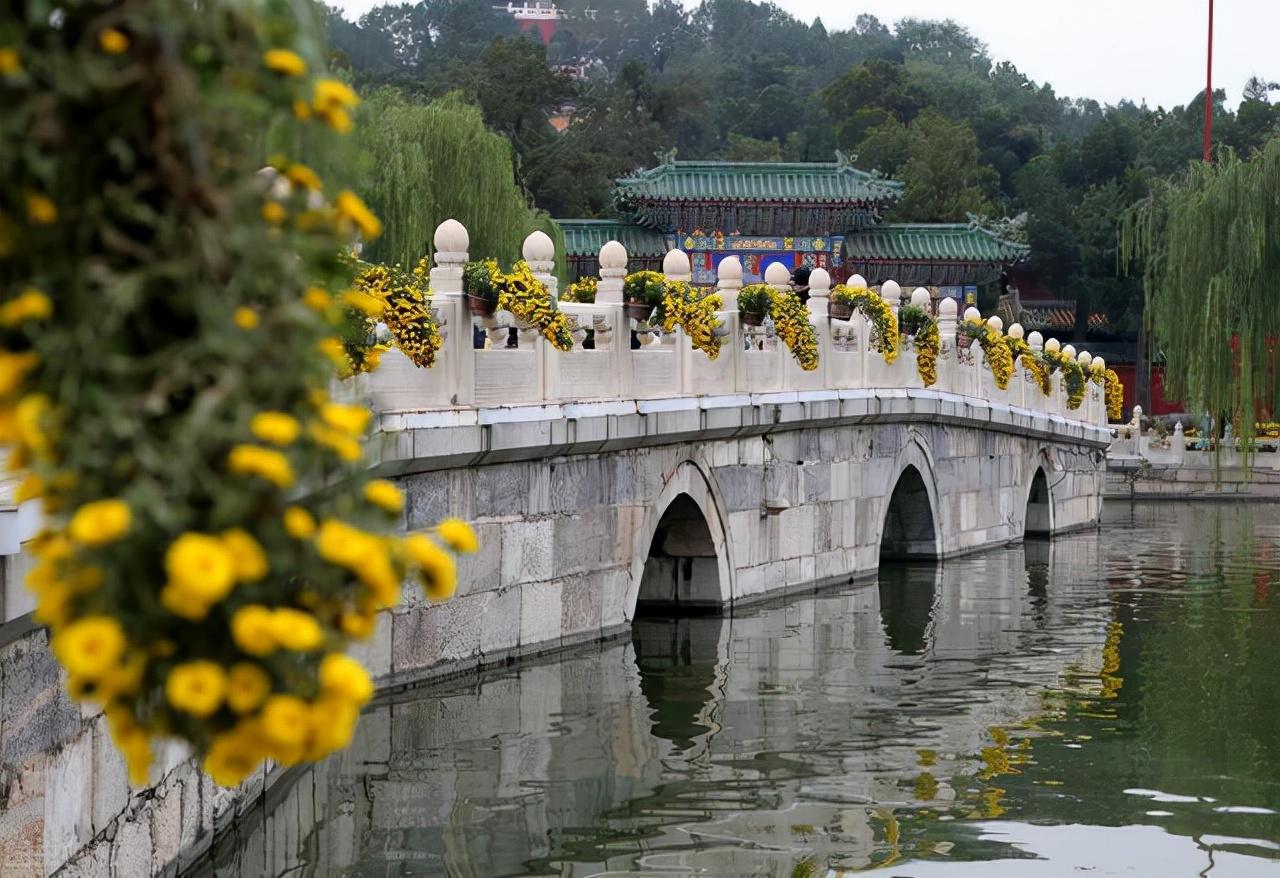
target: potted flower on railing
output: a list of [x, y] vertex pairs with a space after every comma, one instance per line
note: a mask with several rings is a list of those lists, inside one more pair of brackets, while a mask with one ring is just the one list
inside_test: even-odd
[[410, 273], [406, 273], [398, 266], [364, 265], [353, 280], [352, 288], [345, 296], [345, 301], [363, 313], [371, 324], [380, 321], [386, 326], [396, 346], [416, 367], [429, 368], [434, 365], [436, 355], [444, 343], [439, 324], [432, 307], [428, 282], [429, 270], [425, 256]]
[[628, 317], [642, 323], [650, 322], [654, 311], [662, 302], [667, 279], [659, 272], [646, 270], [632, 273], [625, 278], [623, 288], [624, 311]]
[[560, 298], [561, 302], [588, 304], [594, 304], [598, 288], [598, 278], [591, 276], [584, 276], [569, 284], [565, 292]]
[[750, 326], [760, 326], [766, 316], [771, 319], [778, 337], [785, 343], [803, 371], [814, 371], [818, 365], [818, 341], [807, 307], [794, 292], [777, 290], [765, 284], [751, 284], [739, 291], [738, 300], [739, 311], [744, 324]]
[[937, 361], [941, 347], [941, 338], [938, 324], [935, 318], [922, 308], [914, 305], [907, 305], [900, 310], [899, 317], [902, 328], [912, 339], [912, 343], [915, 350], [917, 371], [925, 388], [932, 386], [937, 382]]
[[1049, 368], [1037, 355], [1025, 338], [1005, 335], [1003, 340], [1010, 353], [1015, 364], [1022, 364], [1026, 378], [1038, 386], [1044, 396], [1050, 396], [1052, 392], [1052, 387]]
[[575, 345], [567, 315], [558, 310], [545, 285], [536, 278], [525, 260], [517, 261], [510, 272], [502, 273], [495, 259], [467, 262], [463, 272], [463, 285], [469, 309], [474, 316], [491, 316], [500, 309], [511, 313], [522, 326], [535, 329], [557, 350], [570, 351]]
[[883, 357], [886, 363], [893, 363], [898, 357], [900, 344], [898, 322], [894, 317], [892, 307], [879, 295], [865, 288], [848, 286], [841, 284], [832, 289], [828, 305], [829, 316], [835, 319], [848, 320], [856, 310], [868, 319], [872, 326], [872, 345]]

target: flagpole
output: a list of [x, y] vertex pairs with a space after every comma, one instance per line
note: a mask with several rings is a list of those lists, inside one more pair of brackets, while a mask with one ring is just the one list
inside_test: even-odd
[[1208, 40], [1206, 86], [1204, 98], [1204, 118], [1203, 159], [1206, 163], [1212, 161], [1212, 145], [1213, 101], [1212, 78], [1214, 7], [1214, 0], [1209, 0], [1208, 5], [1209, 20], [1208, 25]]

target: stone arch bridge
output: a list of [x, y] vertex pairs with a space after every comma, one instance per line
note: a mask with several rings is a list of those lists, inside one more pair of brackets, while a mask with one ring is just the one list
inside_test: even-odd
[[[467, 248], [466, 230], [450, 220], [437, 230], [432, 305], [448, 336], [433, 370], [418, 369], [391, 350], [378, 371], [345, 384], [349, 397], [371, 400], [381, 430], [374, 440], [379, 471], [405, 487], [407, 530], [425, 529], [446, 515], [475, 522], [482, 549], [460, 565], [460, 593], [448, 603], [425, 608], [411, 595], [383, 621], [377, 643], [363, 655], [383, 678], [392, 681], [606, 636], [647, 611], [705, 612], [872, 575], [883, 559], [943, 559], [1039, 535], [1093, 526], [1099, 518], [1108, 433], [1101, 390], [1090, 384], [1082, 404], [1071, 410], [1058, 374], [1048, 397], [1017, 369], [1007, 389], [998, 388], [977, 344], [960, 332], [956, 302], [917, 289], [908, 300], [936, 315], [943, 341], [934, 385], [923, 387], [909, 337], [893, 364], [875, 350], [874, 328], [857, 313], [847, 320], [828, 317], [826, 271], [813, 272], [809, 308], [819, 343], [819, 369], [802, 372], [769, 327], [746, 326], [735, 307], [742, 271], [731, 256], [719, 265], [723, 348], [714, 361], [694, 349], [679, 331], [664, 334], [624, 312], [621, 294], [627, 256], [616, 241], [602, 247], [599, 291], [594, 304], [561, 303], [576, 327], [573, 351], [556, 352], [534, 331], [505, 314], [472, 317], [463, 304], [460, 275]], [[554, 291], [551, 241], [535, 232], [526, 242], [524, 258]], [[668, 277], [688, 280], [688, 259], [676, 249], [663, 266]], [[1027, 343], [1076, 355], [1087, 368], [1091, 357], [1031, 333]], [[879, 293], [895, 310], [908, 301], [891, 281]], [[502, 345], [473, 345], [473, 323]], [[509, 327], [517, 329], [519, 347], [505, 347]]]

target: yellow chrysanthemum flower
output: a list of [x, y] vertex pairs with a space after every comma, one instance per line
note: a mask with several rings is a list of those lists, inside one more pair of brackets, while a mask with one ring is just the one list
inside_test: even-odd
[[215, 737], [204, 759], [203, 766], [205, 773], [216, 783], [224, 787], [233, 787], [238, 785], [260, 765], [266, 754], [260, 742], [256, 723], [242, 723], [234, 729]]
[[126, 502], [116, 499], [104, 499], [85, 504], [76, 511], [69, 522], [67, 532], [74, 542], [93, 547], [98, 547], [106, 545], [117, 540], [127, 532], [131, 523], [131, 510]]
[[339, 620], [339, 626], [344, 633], [350, 637], [363, 640], [371, 636], [376, 627], [377, 616], [371, 607], [370, 611], [350, 609], [343, 612]]
[[222, 541], [232, 557], [236, 578], [243, 582], [255, 582], [262, 579], [268, 573], [268, 560], [262, 547], [254, 537], [244, 530], [237, 528], [223, 532]]
[[26, 209], [28, 220], [35, 225], [49, 225], [57, 220], [58, 212], [54, 203], [48, 196], [35, 192], [28, 192], [26, 198]]
[[315, 534], [317, 527], [314, 517], [305, 509], [295, 506], [290, 506], [285, 511], [283, 517], [284, 528], [287, 534], [296, 539], [309, 539]]
[[360, 311], [370, 318], [379, 318], [386, 311], [387, 305], [386, 300], [372, 294], [358, 290], [348, 290], [343, 293], [343, 301]]
[[106, 616], [89, 616], [71, 623], [54, 634], [50, 642], [50, 648], [56, 658], [71, 674], [91, 680], [96, 680], [117, 664], [123, 655], [127, 644], [124, 631], [116, 620]]
[[279, 452], [251, 445], [239, 445], [232, 449], [228, 459], [228, 466], [232, 472], [258, 476], [282, 488], [290, 487], [294, 483], [295, 477], [292, 467], [287, 457]]
[[283, 205], [275, 201], [267, 201], [262, 205], [261, 214], [265, 221], [273, 225], [281, 225], [287, 218], [287, 212]]
[[312, 103], [318, 110], [351, 108], [359, 104], [359, 97], [347, 84], [335, 79], [320, 79], [315, 82]]
[[466, 522], [456, 518], [448, 518], [443, 520], [437, 525], [436, 530], [442, 541], [450, 548], [456, 552], [465, 553], [473, 553], [478, 550], [478, 540], [472, 527]]
[[452, 556], [425, 535], [415, 534], [404, 539], [404, 547], [409, 557], [420, 569], [424, 594], [432, 601], [442, 601], [452, 596], [456, 588], [456, 564]]
[[306, 758], [316, 760], [349, 745], [359, 718], [358, 710], [354, 704], [342, 698], [330, 696], [321, 696], [310, 706], [311, 725]]
[[44, 495], [47, 486], [42, 478], [34, 473], [29, 473], [17, 487], [14, 492], [13, 499], [14, 503], [21, 504], [29, 500], [36, 499]]
[[193, 621], [199, 621], [207, 617], [210, 609], [211, 603], [186, 591], [175, 583], [168, 583], [162, 589], [159, 596], [160, 604], [167, 611], [177, 616]]
[[295, 99], [292, 103], [292, 110], [296, 118], [302, 121], [305, 121], [311, 118], [311, 109], [309, 104], [305, 101], [301, 99]]
[[0, 351], [0, 396], [8, 396], [18, 388], [28, 372], [38, 364], [39, 358], [34, 352], [14, 353]]
[[323, 559], [331, 563], [350, 569], [355, 569], [378, 550], [375, 538], [360, 530], [335, 519], [326, 519], [320, 526], [316, 539], [317, 550]]
[[324, 643], [324, 632], [314, 616], [304, 611], [288, 608], [274, 610], [271, 619], [271, 632], [275, 641], [283, 647], [293, 651], [306, 652], [318, 649]]
[[342, 190], [335, 199], [335, 206], [339, 214], [352, 221], [359, 229], [366, 241], [371, 241], [379, 236], [382, 231], [382, 223], [355, 193], [349, 190]]
[[[33, 393], [20, 398], [14, 410], [17, 430], [20, 440], [30, 451], [39, 456], [46, 456], [50, 449], [49, 423], [53, 410], [53, 404], [49, 397], [42, 393]], [[14, 471], [13, 459], [18, 455], [10, 454], [10, 471]]]
[[298, 746], [304, 743], [311, 728], [310, 715], [307, 703], [296, 696], [284, 694], [275, 694], [268, 699], [262, 711], [261, 718], [262, 731], [269, 742], [274, 745], [286, 748]]
[[292, 163], [287, 168], [285, 174], [289, 181], [308, 190], [318, 191], [322, 190], [323, 185], [318, 175], [308, 166], [298, 163]]
[[353, 127], [353, 123], [349, 114], [346, 110], [335, 108], [327, 108], [318, 112], [328, 126], [338, 133], [343, 134], [349, 133]]
[[370, 410], [362, 406], [347, 405], [331, 402], [320, 406], [320, 414], [321, 418], [327, 426], [353, 436], [357, 436], [363, 434], [367, 427], [371, 418]]
[[129, 49], [129, 40], [123, 33], [114, 28], [107, 28], [99, 33], [98, 42], [103, 51], [109, 54], [122, 54]]
[[300, 432], [300, 425], [296, 419], [287, 413], [275, 411], [264, 411], [255, 415], [250, 422], [250, 430], [254, 436], [260, 440], [282, 447], [292, 444], [297, 438]]
[[21, 59], [17, 51], [12, 48], [4, 47], [0, 49], [0, 75], [7, 76], [14, 75], [22, 71]]
[[310, 308], [318, 313], [322, 313], [326, 312], [332, 302], [332, 298], [327, 291], [317, 286], [310, 286], [304, 293], [303, 298], [303, 302]]
[[197, 660], [178, 665], [171, 670], [166, 680], [165, 689], [166, 699], [176, 709], [200, 718], [211, 716], [222, 704], [225, 698], [227, 683], [226, 675], [221, 666], [214, 662], [205, 660]]
[[374, 689], [372, 681], [364, 667], [356, 660], [342, 653], [330, 653], [324, 657], [319, 666], [319, 678], [321, 686], [324, 690], [358, 706], [367, 703], [373, 695]]
[[251, 308], [242, 305], [234, 310], [233, 321], [237, 327], [243, 330], [248, 331], [256, 329], [260, 322], [260, 318], [256, 311]]
[[165, 566], [171, 584], [183, 593], [207, 605], [212, 605], [226, 596], [234, 585], [236, 573], [235, 559], [223, 541], [210, 535], [188, 532], [178, 537], [166, 551]]
[[232, 666], [228, 678], [226, 701], [231, 710], [242, 715], [250, 713], [258, 708], [266, 699], [271, 691], [271, 679], [263, 668], [253, 662], [238, 662]]
[[330, 428], [318, 423], [313, 423], [308, 426], [308, 431], [313, 440], [320, 446], [330, 449], [343, 461], [352, 462], [358, 461], [362, 454], [360, 443], [353, 437], [343, 432]]
[[43, 293], [33, 287], [25, 290], [18, 296], [0, 307], [0, 324], [11, 327], [28, 321], [49, 319], [52, 315], [52, 301]]
[[279, 645], [274, 635], [273, 612], [267, 607], [255, 604], [243, 607], [236, 611], [232, 617], [230, 624], [232, 640], [239, 649], [247, 654], [259, 657], [266, 656], [276, 651]]
[[394, 514], [401, 512], [404, 506], [404, 495], [392, 482], [380, 479], [370, 481], [364, 486], [363, 493], [365, 499], [374, 505], [389, 513]]
[[296, 53], [287, 49], [272, 49], [265, 52], [263, 56], [264, 66], [268, 69], [287, 76], [301, 77], [307, 72], [306, 62]]

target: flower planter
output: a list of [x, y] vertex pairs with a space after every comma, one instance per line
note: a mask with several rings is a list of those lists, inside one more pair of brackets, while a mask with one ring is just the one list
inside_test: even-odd
[[468, 310], [473, 316], [490, 317], [495, 313], [497, 306], [497, 302], [483, 297], [466, 294], [465, 299]]
[[844, 302], [839, 302], [832, 300], [828, 300], [828, 314], [830, 318], [848, 321], [851, 318], [853, 310], [852, 305]]
[[740, 312], [741, 320], [744, 325], [749, 326], [758, 326], [762, 325], [764, 318], [764, 314], [752, 312]]
[[654, 305], [647, 304], [635, 301], [627, 301], [624, 305], [624, 311], [627, 317], [643, 323], [648, 321], [655, 309]]

